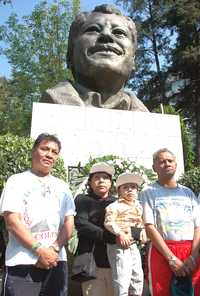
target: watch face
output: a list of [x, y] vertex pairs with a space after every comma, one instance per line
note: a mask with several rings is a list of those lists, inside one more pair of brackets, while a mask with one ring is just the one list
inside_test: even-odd
[[43, 245], [39, 242], [38, 242], [34, 244], [33, 244], [31, 248], [34, 252], [35, 251]]
[[169, 264], [171, 266], [176, 266], [176, 259], [177, 258], [173, 257], [171, 259], [170, 257]]

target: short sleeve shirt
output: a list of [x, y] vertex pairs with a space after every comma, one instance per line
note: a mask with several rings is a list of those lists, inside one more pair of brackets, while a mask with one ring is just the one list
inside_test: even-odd
[[188, 188], [179, 184], [178, 184], [176, 188], [166, 188], [162, 186], [157, 182], [155, 182], [140, 193], [140, 198], [142, 202], [143, 206], [143, 216], [145, 224], [151, 224], [155, 225], [157, 229], [162, 236], [166, 240], [173, 240], [177, 241], [182, 240], [193, 240], [195, 226], [196, 227], [200, 226], [200, 210], [199, 203], [194, 193]]
[[[67, 184], [63, 181], [50, 175], [45, 177], [38, 177], [30, 171], [27, 171], [22, 173], [11, 176], [8, 180], [2, 194], [0, 204], [0, 211], [2, 215], [5, 211], [18, 213], [21, 215], [21, 219], [24, 224], [30, 231], [38, 242], [40, 242], [45, 246], [49, 246], [56, 240], [58, 233], [64, 222], [65, 216], [70, 216], [75, 214], [75, 205], [70, 191]], [[24, 247], [16, 240], [15, 236], [9, 233], [9, 240], [6, 251], [6, 265], [10, 266], [20, 264], [34, 264], [37, 260], [36, 256], [31, 251]], [[66, 260], [66, 253], [63, 247], [59, 255], [61, 260]]]

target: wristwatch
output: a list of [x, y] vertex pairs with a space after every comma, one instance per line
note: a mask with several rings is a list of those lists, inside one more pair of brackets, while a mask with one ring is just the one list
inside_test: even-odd
[[168, 258], [168, 262], [170, 266], [176, 266], [176, 262], [177, 258], [175, 256], [171, 256]]
[[31, 247], [31, 250], [34, 252], [36, 252], [38, 248], [39, 248], [43, 245], [39, 242], [34, 243]]
[[61, 252], [60, 251], [60, 249], [58, 245], [54, 244], [53, 244], [49, 247], [51, 248], [57, 253]]

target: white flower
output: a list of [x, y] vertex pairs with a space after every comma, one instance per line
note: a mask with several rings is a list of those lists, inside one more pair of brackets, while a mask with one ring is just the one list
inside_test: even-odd
[[122, 160], [120, 159], [116, 159], [115, 161], [115, 165], [121, 165]]
[[145, 175], [147, 174], [143, 174], [142, 176], [146, 184], [147, 182], [148, 184], [148, 180], [149, 181], [147, 176]]

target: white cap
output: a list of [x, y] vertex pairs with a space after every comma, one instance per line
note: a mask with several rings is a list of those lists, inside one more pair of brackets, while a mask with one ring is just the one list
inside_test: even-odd
[[89, 174], [93, 174], [99, 172], [104, 172], [111, 176], [113, 176], [115, 172], [114, 167], [104, 162], [98, 162], [100, 163], [96, 163], [93, 165], [92, 166], [90, 170]]
[[116, 181], [116, 187], [118, 190], [118, 187], [124, 184], [131, 183], [137, 184], [139, 188], [144, 182], [144, 180], [142, 176], [138, 174], [132, 173], [124, 173], [120, 175], [119, 175]]

